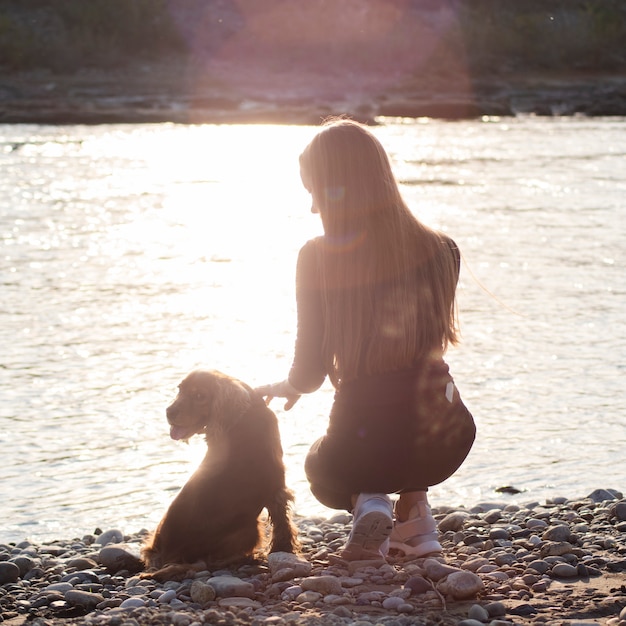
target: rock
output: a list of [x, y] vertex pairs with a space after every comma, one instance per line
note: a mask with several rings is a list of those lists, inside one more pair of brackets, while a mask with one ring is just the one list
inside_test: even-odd
[[513, 615], [522, 616], [527, 616], [534, 615], [538, 612], [537, 608], [527, 603], [525, 603], [512, 608], [508, 611]]
[[535, 571], [539, 574], [544, 574], [550, 569], [550, 565], [546, 561], [542, 560], [534, 560], [528, 564], [528, 568], [529, 568]]
[[340, 605], [351, 604], [352, 602], [351, 598], [344, 595], [329, 594], [323, 597], [323, 600], [325, 604], [336, 606]]
[[310, 603], [314, 604], [322, 598], [322, 594], [314, 591], [304, 591], [296, 597], [296, 602], [301, 603]]
[[336, 524], [344, 526], [350, 524], [352, 520], [352, 516], [347, 513], [336, 513], [328, 520], [329, 524]]
[[139, 608], [144, 607], [146, 603], [144, 599], [137, 597], [131, 597], [126, 599], [120, 604], [120, 608], [124, 609], [133, 608]]
[[286, 552], [276, 552], [268, 554], [268, 564], [273, 582], [280, 582], [290, 580], [297, 577], [304, 577], [309, 575], [312, 569], [311, 563], [294, 554]]
[[225, 575], [211, 577], [206, 583], [215, 589], [216, 596], [223, 598], [232, 597], [241, 597], [254, 598], [255, 592], [254, 586], [250, 583], [233, 576]]
[[490, 563], [488, 559], [483, 557], [474, 557], [476, 558], [471, 558], [466, 561], [462, 564], [461, 568], [465, 570], [469, 570], [473, 572], [477, 572], [480, 568]]
[[140, 559], [138, 545], [126, 543], [124, 544], [109, 544], [102, 548], [98, 554], [97, 561], [111, 573], [115, 573], [122, 570], [127, 570], [132, 573], [141, 571], [143, 568], [143, 564]]
[[615, 505], [614, 512], [615, 517], [620, 521], [626, 521], [626, 502], [620, 502]]
[[468, 614], [468, 618], [475, 620], [479, 622], [486, 622], [489, 620], [490, 616], [489, 612], [485, 608], [480, 605], [475, 604], [470, 607]]
[[425, 571], [428, 578], [436, 582], [455, 572], [459, 572], [458, 568], [455, 568], [446, 564], [442, 563], [435, 559], [426, 559], [423, 565]]
[[483, 514], [483, 518], [488, 524], [492, 524], [498, 521], [502, 517], [502, 513], [501, 509], [497, 508], [495, 509], [491, 509]]
[[9, 561], [0, 561], [0, 585], [4, 585], [10, 583], [16, 583], [20, 575], [20, 569], [17, 564]]
[[25, 556], [20, 555], [9, 560], [13, 563], [18, 566], [19, 570], [19, 577], [23, 577], [29, 572], [36, 567], [36, 562], [31, 557]]
[[237, 596], [233, 597], [229, 597], [221, 598], [218, 602], [219, 606], [224, 607], [242, 609], [250, 608], [254, 609], [262, 607], [260, 603], [247, 597]]
[[313, 576], [315, 577], [305, 578], [300, 584], [300, 585], [304, 591], [312, 590], [321, 593], [322, 595], [333, 594], [341, 595], [343, 591], [340, 581], [335, 576]]
[[549, 542], [541, 546], [540, 553], [542, 558], [553, 556], [561, 556], [572, 552], [573, 547], [570, 543], [566, 542]]
[[79, 557], [70, 560], [67, 564], [67, 568], [72, 568], [79, 571], [96, 568], [99, 565], [92, 559], [83, 557]]
[[504, 616], [506, 613], [506, 609], [505, 605], [501, 602], [495, 601], [497, 602], [490, 602], [484, 606], [488, 613], [490, 618]]
[[[176, 598], [176, 592], [174, 589], [170, 589], [165, 591], [157, 596], [157, 601], [161, 604], [165, 604]], [[215, 594], [213, 589], [213, 596]], [[193, 590], [193, 584], [192, 587]]]
[[567, 542], [570, 540], [571, 534], [569, 526], [562, 524], [549, 527], [542, 535], [542, 539], [547, 541], [562, 542]]
[[614, 490], [600, 489], [596, 489], [586, 497], [596, 503], [600, 503], [604, 501], [608, 501], [612, 500], [621, 499], [622, 497], [621, 493]]
[[72, 606], [81, 607], [88, 611], [94, 610], [98, 604], [104, 601], [104, 597], [100, 594], [74, 589], [69, 589], [64, 595], [65, 601]]
[[530, 529], [538, 529], [547, 528], [548, 524], [545, 520], [541, 519], [533, 518], [529, 518], [531, 519], [526, 520], [526, 527]]
[[[102, 568], [100, 556], [121, 548], [115, 544], [100, 546], [90, 541], [56, 541], [47, 545], [0, 545], [0, 564], [29, 567], [36, 564], [26, 575], [39, 571], [37, 578], [25, 585], [20, 579], [0, 589], [0, 611], [6, 622], [17, 616], [38, 615], [62, 618], [95, 609], [93, 626], [167, 622], [173, 626], [192, 626], [224, 620], [225, 626], [232, 626], [239, 611], [247, 623], [271, 626], [297, 622], [306, 613], [315, 611], [320, 623], [370, 624], [373, 618], [388, 626], [427, 622], [431, 611], [442, 609], [436, 590], [455, 601], [467, 602], [463, 623], [497, 626], [510, 626], [518, 615], [531, 617], [538, 612], [545, 613], [546, 602], [557, 611], [564, 608], [563, 616], [583, 611], [592, 602], [605, 603], [615, 617], [615, 598], [621, 597], [616, 586], [611, 597], [601, 601], [600, 594], [561, 593], [563, 583], [626, 571], [622, 537], [618, 534], [617, 501], [595, 505], [589, 500], [579, 499], [545, 507], [537, 503], [519, 508], [503, 508], [494, 526], [487, 523], [485, 516], [494, 506], [463, 515], [465, 531], [458, 531], [460, 538], [455, 544], [453, 532], [443, 537], [447, 563], [440, 558], [403, 559], [392, 556], [387, 564], [377, 561], [359, 565], [359, 574], [349, 575], [351, 564], [343, 560], [331, 561], [332, 552], [343, 544], [351, 528], [319, 519], [309, 520], [299, 529], [302, 537], [310, 530], [316, 540], [303, 546], [304, 558], [280, 552], [268, 558], [268, 568], [261, 562], [232, 567], [227, 570], [198, 572], [192, 580], [160, 582], [133, 574], [114, 558], [112, 570]], [[494, 529], [504, 529], [511, 537], [499, 545], [495, 539], [487, 539]], [[127, 539], [130, 551], [138, 551], [145, 533]], [[571, 542], [540, 538], [565, 536], [568, 528], [577, 538]], [[480, 540], [470, 544], [463, 540], [472, 533]], [[439, 516], [456, 510], [443, 508]], [[586, 527], [574, 531], [583, 519]], [[290, 572], [284, 580], [275, 580], [286, 572]], [[552, 595], [551, 586], [559, 591]]]
[[458, 600], [467, 599], [472, 597], [484, 590], [484, 584], [481, 578], [472, 572], [468, 571], [456, 571], [447, 576], [439, 585], [438, 587], [441, 592], [449, 595]]
[[428, 591], [431, 591], [433, 588], [430, 582], [420, 576], [412, 576], [405, 582], [404, 587], [410, 590], [412, 595], [420, 595]]
[[100, 535], [96, 539], [95, 543], [103, 546], [113, 543], [118, 544], [124, 542], [124, 535], [120, 530], [116, 529], [112, 529], [104, 532]]
[[387, 610], [396, 610], [403, 604], [405, 604], [405, 600], [400, 597], [388, 597], [382, 601], [382, 607]]
[[385, 564], [385, 560], [381, 557], [380, 559], [367, 560], [357, 561], [348, 561], [348, 570], [351, 576], [358, 571], [370, 568], [376, 569], [380, 567]]
[[59, 582], [57, 583], [53, 583], [44, 588], [44, 592], [58, 592], [63, 594], [70, 590], [74, 588], [70, 583], [66, 582]]
[[496, 539], [505, 540], [509, 539], [510, 535], [509, 531], [504, 528], [492, 528], [489, 532], [489, 538], [493, 540], [498, 540]]
[[550, 572], [553, 577], [566, 578], [570, 578], [578, 576], [578, 569], [572, 565], [568, 563], [556, 563], [552, 568], [551, 572]]
[[468, 512], [456, 511], [446, 515], [439, 523], [438, 526], [439, 530], [443, 533], [450, 531], [459, 531], [462, 529], [465, 522], [469, 517]]
[[193, 602], [203, 605], [207, 604], [215, 599], [216, 593], [214, 587], [199, 580], [194, 580], [191, 586], [190, 592], [190, 596]]

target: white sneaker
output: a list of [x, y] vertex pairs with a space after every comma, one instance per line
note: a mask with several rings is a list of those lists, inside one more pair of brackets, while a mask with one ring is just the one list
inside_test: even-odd
[[385, 557], [389, 549], [389, 539], [393, 525], [393, 507], [390, 498], [385, 494], [367, 494], [363, 493], [358, 496], [353, 513], [353, 525], [347, 542], [341, 553], [341, 558], [348, 561], [379, 559]]
[[405, 556], [411, 556], [417, 558], [436, 553], [442, 553], [442, 547], [438, 540], [437, 525], [430, 508], [426, 502], [419, 502], [411, 508], [408, 520], [401, 522], [395, 521], [390, 537], [390, 548], [403, 552]]

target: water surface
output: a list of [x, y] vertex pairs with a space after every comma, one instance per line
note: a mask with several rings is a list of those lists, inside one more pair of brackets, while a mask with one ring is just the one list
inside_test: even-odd
[[[317, 129], [291, 126], [159, 125], [48, 126], [0, 125], [1, 302], [0, 307], [0, 453], [4, 469], [0, 489], [0, 541], [79, 536], [100, 527], [119, 527], [129, 533], [156, 525], [168, 503], [205, 452], [200, 439], [187, 446], [169, 439], [164, 413], [182, 376], [195, 367], [216, 368], [256, 385], [283, 379], [290, 366], [295, 330], [294, 274], [297, 251], [304, 241], [322, 232], [318, 217], [309, 213], [310, 199], [299, 183], [297, 156]], [[473, 504], [483, 500], [540, 501], [553, 495], [580, 496], [599, 486], [626, 490], [626, 400], [622, 389], [626, 365], [625, 276], [626, 120], [619, 118], [524, 118], [457, 122], [386, 120], [374, 130], [389, 150], [406, 198], [421, 220], [452, 235], [465, 255], [459, 291], [463, 344], [447, 354], [454, 377], [478, 424], [478, 439], [466, 463], [451, 479], [431, 490], [433, 504]], [[329, 515], [309, 494], [302, 465], [309, 444], [324, 432], [333, 389], [327, 384], [285, 413], [276, 400], [290, 484], [296, 492], [296, 510], [303, 515]], [[516, 497], [494, 491], [505, 484], [524, 491]]]

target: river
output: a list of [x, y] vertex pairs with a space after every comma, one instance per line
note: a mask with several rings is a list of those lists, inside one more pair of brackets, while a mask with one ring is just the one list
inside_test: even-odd
[[[0, 488], [0, 541], [51, 540], [116, 527], [130, 533], [156, 525], [168, 503], [205, 452], [198, 436], [188, 445], [170, 440], [164, 412], [182, 376], [195, 367], [218, 369], [256, 385], [284, 379], [290, 366], [295, 330], [294, 272], [298, 248], [322, 231], [318, 216], [309, 213], [310, 199], [300, 185], [297, 156], [317, 129], [308, 126], [155, 124], [82, 126], [0, 125], [1, 302], [0, 307], [0, 457], [4, 463]], [[463, 343], [446, 355], [456, 382], [478, 425], [477, 441], [464, 466], [448, 481], [431, 489], [431, 504], [470, 505], [483, 501], [532, 502], [555, 496], [580, 497], [597, 488], [626, 489], [626, 271], [626, 122], [625, 118], [523, 117], [452, 122], [429, 120], [383, 119], [374, 130], [388, 150], [406, 199], [420, 219], [454, 237], [464, 256], [458, 293]], [[290, 486], [295, 492], [298, 515], [330, 515], [309, 493], [302, 465], [309, 444], [324, 431], [333, 391], [328, 383], [286, 413], [275, 399]], [[502, 486], [516, 487], [518, 495], [496, 492]]]

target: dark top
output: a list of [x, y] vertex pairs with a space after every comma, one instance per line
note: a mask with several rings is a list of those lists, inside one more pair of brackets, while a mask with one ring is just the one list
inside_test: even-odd
[[[319, 267], [316, 248], [323, 237], [307, 241], [301, 249], [298, 258], [296, 272], [297, 330], [294, 358], [288, 379], [293, 386], [304, 393], [313, 392], [321, 386], [327, 374], [323, 361], [321, 352], [324, 327], [324, 318], [322, 302]], [[389, 389], [389, 379], [395, 377], [392, 371], [380, 375], [380, 385], [376, 384], [377, 376], [367, 376], [368, 385], [373, 385], [381, 390]], [[460, 267], [460, 252], [454, 241], [443, 235], [457, 262], [457, 278]]]

